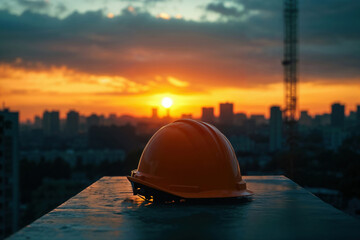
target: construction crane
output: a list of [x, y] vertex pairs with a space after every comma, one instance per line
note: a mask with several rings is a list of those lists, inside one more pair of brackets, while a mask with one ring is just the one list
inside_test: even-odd
[[[297, 72], [298, 54], [298, 0], [284, 0], [284, 58], [282, 63], [284, 67], [285, 100], [285, 108], [283, 112], [285, 125], [285, 131], [287, 143], [287, 146], [289, 149], [292, 153], [296, 145], [296, 136], [297, 131], [296, 120], [297, 98], [297, 92], [298, 70]], [[290, 175], [293, 175], [293, 157], [290, 157]]]
[[[297, 98], [297, 89], [298, 73], [297, 69], [298, 57], [298, 40], [297, 31], [298, 23], [297, 25], [298, 15], [298, 0], [284, 0], [284, 59], [282, 63], [284, 67], [285, 100], [284, 118], [286, 125], [288, 134], [295, 133], [296, 129], [296, 120]], [[294, 138], [294, 135], [290, 137]]]

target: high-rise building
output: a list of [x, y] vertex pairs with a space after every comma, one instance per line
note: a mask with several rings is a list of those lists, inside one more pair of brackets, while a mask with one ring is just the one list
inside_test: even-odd
[[201, 120], [205, 122], [212, 123], [214, 123], [215, 122], [214, 109], [213, 107], [203, 107], [202, 109], [202, 113]]
[[157, 119], [158, 117], [158, 108], [152, 108], [152, 117], [153, 119]]
[[231, 125], [233, 124], [234, 116], [233, 107], [233, 103], [229, 103], [228, 102], [224, 103], [220, 103], [220, 113], [219, 120], [221, 124], [227, 125]]
[[282, 112], [279, 106], [272, 106], [270, 109], [270, 143], [269, 150], [272, 151], [276, 151], [281, 149], [282, 147]]
[[342, 129], [340, 128], [326, 128], [325, 130], [324, 128], [323, 134], [324, 144], [325, 148], [337, 151], [339, 148], [343, 143], [347, 136], [346, 132]]
[[334, 103], [331, 107], [332, 111], [331, 112], [331, 125], [332, 127], [336, 127], [340, 128], [344, 127], [345, 117], [345, 106], [339, 103]]
[[97, 126], [100, 125], [100, 118], [99, 116], [95, 114], [91, 114], [90, 116], [86, 118], [87, 127], [89, 128], [93, 126]]
[[18, 227], [19, 194], [18, 159], [19, 129], [19, 116], [18, 112], [11, 112], [7, 109], [0, 111], [0, 239], [1, 239], [16, 231]]
[[43, 115], [42, 126], [44, 134], [48, 135], [50, 132], [50, 112], [46, 110], [47, 111], [44, 111]]
[[246, 133], [249, 135], [251, 135], [255, 133], [256, 131], [256, 121], [253, 119], [248, 118], [246, 121], [244, 127], [245, 125]]
[[324, 126], [326, 127], [330, 125], [331, 123], [331, 114], [328, 114], [327, 113], [323, 114], [319, 115], [320, 114], [315, 115], [314, 120], [313, 118], [312, 124], [317, 127], [324, 127]]
[[346, 118], [351, 121], [356, 121], [357, 116], [355, 115], [357, 114], [356, 111], [350, 111], [349, 116]]
[[245, 113], [236, 113], [234, 116], [234, 123], [235, 125], [244, 126], [247, 120], [247, 117]]
[[192, 114], [182, 114], [181, 117], [183, 119], [192, 119]]
[[308, 113], [308, 111], [301, 111], [300, 117], [299, 120], [299, 124], [302, 125], [306, 126], [310, 126], [312, 122], [312, 118]]
[[42, 120], [40, 116], [36, 115], [34, 118], [34, 128], [39, 129], [42, 127]]
[[87, 123], [87, 117], [84, 115], [80, 115], [79, 120], [79, 131], [82, 132], [86, 132], [88, 130]]
[[42, 123], [43, 129], [45, 135], [55, 135], [59, 134], [60, 130], [60, 123], [59, 112], [57, 111], [52, 111], [50, 112], [46, 110], [43, 114], [43, 119]]
[[74, 136], [78, 134], [79, 130], [79, 117], [80, 119], [79, 113], [73, 110], [70, 110], [67, 114], [65, 130], [67, 135], [70, 136]]
[[105, 122], [106, 119], [104, 114], [100, 114], [102, 115], [99, 115], [99, 125], [105, 125], [106, 121]]
[[111, 113], [110, 115], [109, 113], [109, 116], [107, 120], [107, 124], [106, 125], [110, 126], [118, 124], [117, 123], [117, 115], [115, 113]]
[[250, 117], [250, 119], [253, 119], [255, 121], [256, 125], [262, 125], [267, 123], [265, 116], [261, 114], [252, 114]]

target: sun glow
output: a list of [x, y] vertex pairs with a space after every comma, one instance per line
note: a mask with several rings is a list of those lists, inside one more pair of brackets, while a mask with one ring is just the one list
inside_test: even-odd
[[[282, 82], [252, 88], [240, 87], [211, 87], [198, 89], [195, 85], [191, 85], [192, 81], [184, 77], [176, 78], [165, 75], [152, 83], [146, 82], [134, 82], [132, 77], [127, 77], [120, 75], [103, 75], [87, 73], [66, 67], [38, 67], [34, 69], [25, 68], [21, 66], [22, 60], [18, 59], [15, 65], [0, 63], [0, 102], [5, 102], [10, 108], [21, 112], [20, 121], [34, 118], [34, 114], [41, 115], [46, 108], [60, 111], [62, 118], [66, 118], [66, 112], [74, 107], [83, 114], [88, 115], [94, 112], [104, 114], [115, 113], [133, 115], [137, 117], [148, 116], [151, 109], [156, 106], [161, 107], [160, 114], [166, 115], [171, 108], [172, 117], [178, 117], [185, 113], [192, 113], [195, 118], [201, 117], [201, 108], [205, 106], [214, 107], [215, 115], [219, 115], [219, 102], [234, 101], [234, 112], [245, 112], [249, 115], [254, 114], [264, 114], [269, 118], [269, 106], [274, 105], [283, 105], [283, 86]], [[317, 79], [317, 83], [303, 82], [299, 84], [299, 110], [309, 110], [310, 115], [319, 114], [330, 111], [330, 104], [336, 101], [344, 102], [347, 106], [346, 112], [355, 111], [360, 101], [359, 97], [360, 85], [355, 78], [352, 83], [340, 84], [321, 84], [327, 80]]]
[[166, 108], [170, 108], [172, 106], [173, 102], [173, 101], [172, 99], [168, 97], [164, 97], [162, 100], [162, 106]]

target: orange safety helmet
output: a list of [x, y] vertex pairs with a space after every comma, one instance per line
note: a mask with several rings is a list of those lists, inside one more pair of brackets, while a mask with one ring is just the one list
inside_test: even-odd
[[213, 198], [232, 198], [252, 195], [253, 193], [246, 189], [246, 184], [242, 179], [238, 162], [234, 151], [231, 144], [225, 136], [215, 127], [207, 123], [188, 119], [176, 121], [165, 126], [158, 130], [152, 137], [147, 144], [143, 152], [138, 165], [138, 169], [132, 171], [130, 176], [127, 177], [132, 184], [134, 194], [142, 195], [146, 198], [155, 197], [156, 193], [163, 193], [186, 199]]

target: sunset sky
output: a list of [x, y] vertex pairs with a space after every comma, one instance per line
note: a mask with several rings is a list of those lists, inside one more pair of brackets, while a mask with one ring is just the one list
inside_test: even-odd
[[[36, 114], [41, 115], [44, 109], [59, 109], [63, 118], [69, 109], [75, 109], [87, 115], [93, 112], [105, 114], [111, 113], [149, 116], [153, 107], [159, 107], [161, 116], [166, 114], [161, 104], [162, 97], [173, 98], [172, 115], [179, 116], [183, 113], [192, 113], [196, 117], [200, 116], [202, 106], [213, 106], [218, 114], [218, 102], [234, 101], [236, 112], [245, 112], [249, 114], [268, 113], [272, 104], [283, 105], [283, 70], [281, 64], [283, 49], [283, 35], [282, 0], [235, 0], [229, 1], [211, 0], [50, 0], [1, 0], [0, 5], [0, 100], [13, 110], [19, 110], [22, 121]], [[300, 24], [299, 28], [300, 56], [299, 110], [308, 110], [312, 114], [329, 112], [331, 103], [339, 101], [347, 105], [346, 111], [354, 110], [360, 100], [360, 0], [299, 0]]]

